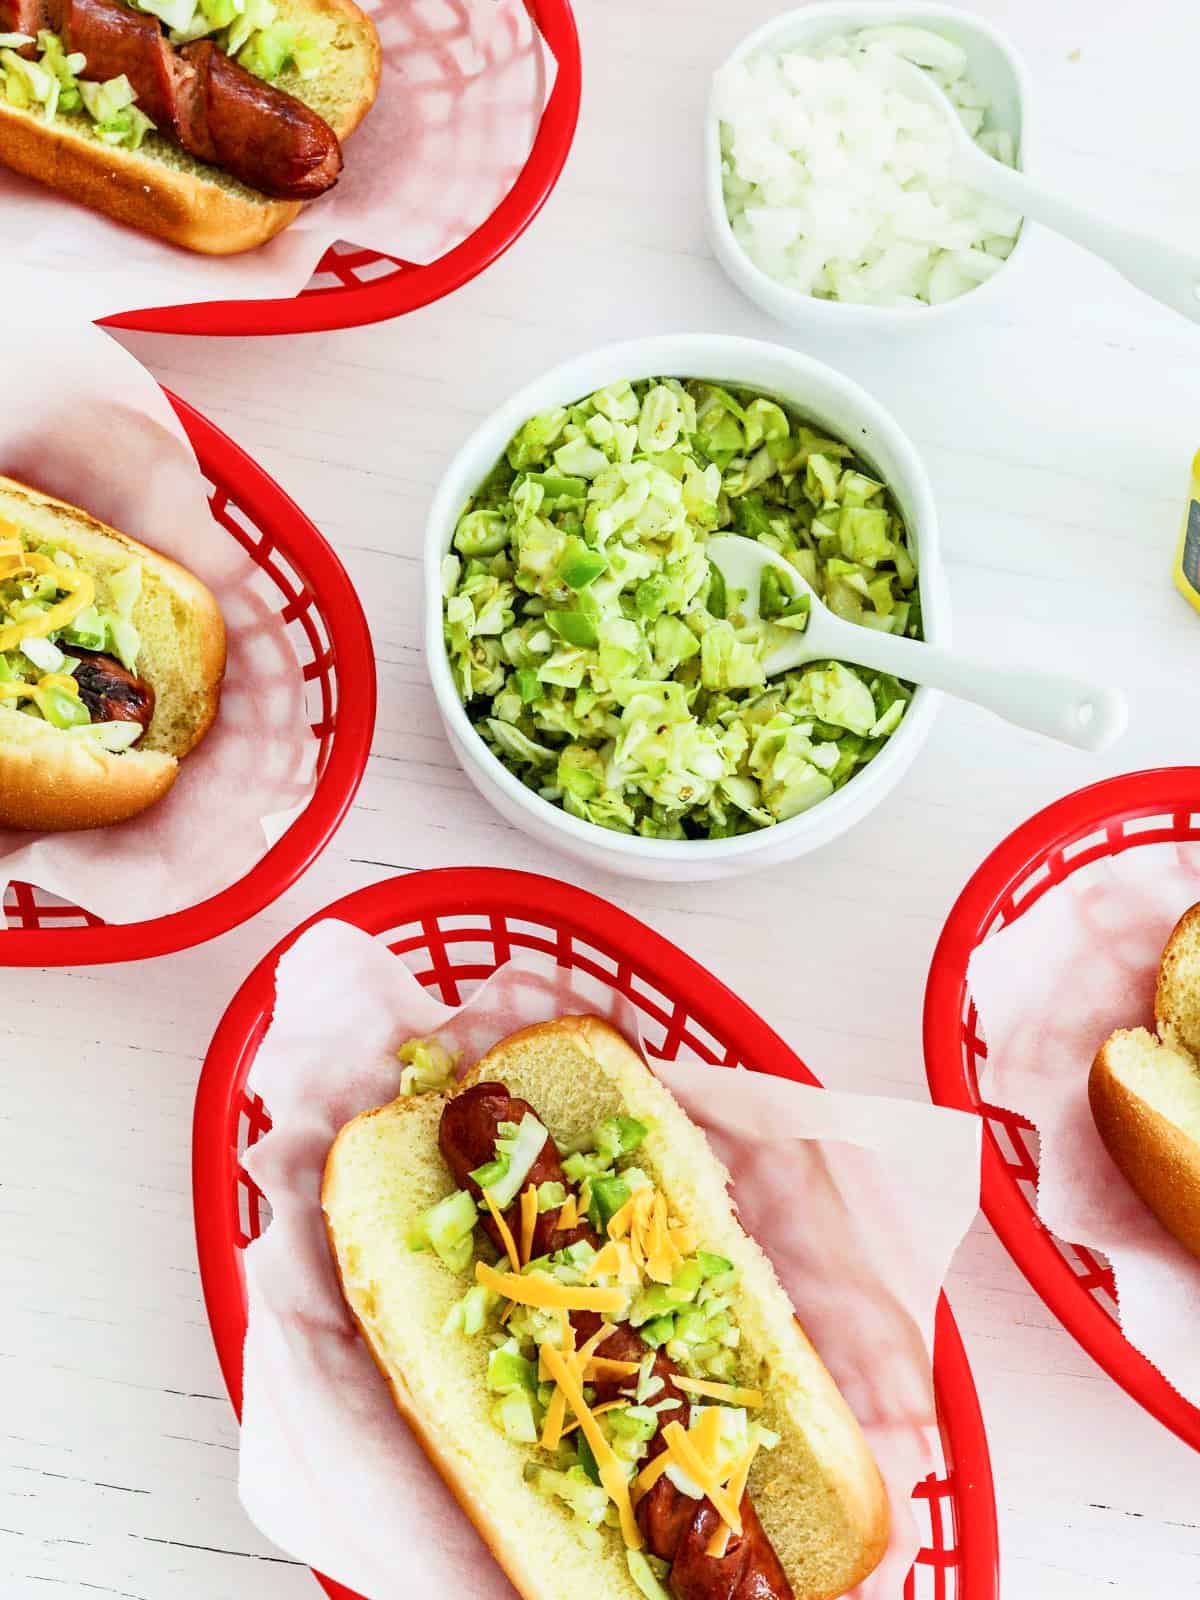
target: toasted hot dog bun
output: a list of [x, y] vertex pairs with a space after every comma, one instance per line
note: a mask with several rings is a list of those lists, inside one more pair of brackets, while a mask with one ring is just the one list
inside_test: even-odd
[[[737, 1221], [727, 1193], [728, 1176], [701, 1133], [617, 1031], [595, 1017], [569, 1017], [523, 1030], [494, 1047], [457, 1087], [498, 1079], [528, 1101], [562, 1148], [583, 1143], [603, 1117], [626, 1113], [652, 1125], [636, 1159], [667, 1197], [671, 1211], [739, 1269], [734, 1296], [745, 1374], [755, 1373], [767, 1402], [756, 1416], [782, 1436], [778, 1448], [757, 1458], [748, 1483], [754, 1504], [799, 1600], [831, 1600], [859, 1582], [877, 1565], [888, 1543], [889, 1511], [882, 1481], [856, 1420], [800, 1326], [769, 1261]], [[431, 1253], [412, 1253], [403, 1241], [414, 1216], [455, 1187], [436, 1142], [446, 1095], [423, 1093], [359, 1116], [341, 1130], [327, 1158], [321, 1200], [344, 1295], [400, 1412], [524, 1600], [561, 1600], [567, 1595], [610, 1600], [640, 1600], [618, 1532], [608, 1529], [602, 1551], [586, 1550], [565, 1507], [542, 1496], [522, 1478], [530, 1450], [507, 1439], [490, 1421], [483, 1341], [446, 1337], [441, 1326], [465, 1286]]]
[[1097, 1053], [1089, 1078], [1089, 1103], [1102, 1140], [1119, 1169], [1159, 1220], [1190, 1252], [1200, 1259], [1200, 1059], [1200, 906], [1193, 907], [1177, 925], [1163, 954], [1154, 1009], [1160, 1037], [1142, 1028], [1114, 1032]]
[[[196, 252], [215, 255], [241, 253], [267, 241], [292, 223], [302, 210], [302, 202], [271, 200], [213, 166], [196, 160], [160, 134], [149, 134], [138, 152], [114, 149], [96, 138], [86, 113], [60, 114], [48, 125], [37, 109], [18, 109], [0, 95], [0, 162], [119, 222]], [[382, 59], [374, 23], [350, 0], [278, 0], [278, 19], [294, 24], [322, 48], [320, 77], [304, 80], [292, 71], [278, 79], [276, 85], [317, 112], [343, 142], [358, 127], [377, 97]]]
[[143, 642], [137, 669], [155, 691], [155, 710], [148, 730], [131, 750], [115, 755], [10, 707], [0, 707], [0, 827], [42, 831], [104, 827], [139, 814], [163, 796], [175, 781], [179, 761], [202, 739], [216, 715], [225, 665], [225, 628], [216, 600], [202, 583], [178, 564], [54, 497], [0, 475], [0, 518], [16, 524], [29, 544], [48, 542], [72, 555], [95, 581], [99, 607], [112, 604], [107, 581], [135, 557], [142, 562], [142, 591], [131, 616]]
[[1162, 1039], [1200, 1059], [1200, 904], [1186, 912], [1174, 929], [1161, 959], [1155, 1002], [1156, 1024]]

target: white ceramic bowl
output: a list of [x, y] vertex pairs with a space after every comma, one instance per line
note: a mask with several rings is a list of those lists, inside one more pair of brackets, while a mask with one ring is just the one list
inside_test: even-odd
[[453, 748], [476, 787], [506, 819], [535, 838], [591, 866], [639, 878], [703, 880], [728, 877], [795, 858], [836, 837], [885, 800], [917, 754], [932, 725], [939, 696], [919, 687], [900, 725], [874, 760], [831, 796], [795, 818], [758, 831], [723, 840], [655, 840], [614, 832], [574, 817], [535, 794], [505, 767], [474, 729], [456, 692], [444, 644], [441, 568], [462, 509], [526, 419], [552, 406], [571, 403], [616, 380], [666, 376], [707, 379], [756, 389], [785, 402], [819, 426], [851, 444], [893, 491], [917, 546], [925, 636], [933, 643], [949, 644], [950, 622], [932, 493], [919, 455], [889, 413], [848, 378], [809, 357], [770, 343], [706, 334], [662, 336], [608, 346], [558, 366], [514, 395], [476, 430], [451, 462], [436, 493], [428, 520], [425, 557], [426, 649], [437, 704]]
[[[877, 0], [832, 0], [782, 14], [745, 37], [724, 64], [758, 54], [813, 46], [832, 36], [871, 26], [908, 23], [930, 28], [961, 46], [967, 52], [969, 73], [992, 101], [985, 126], [1008, 131], [1013, 137], [1021, 169], [1027, 168], [1030, 147], [1029, 76], [1024, 63], [1006, 38], [982, 19], [953, 7], [919, 3], [881, 3]], [[954, 299], [935, 306], [879, 307], [819, 299], [778, 283], [752, 261], [734, 235], [726, 209], [722, 186], [719, 120], [714, 109], [715, 94], [710, 92], [704, 139], [705, 191], [709, 236], [716, 257], [734, 284], [761, 308], [790, 326], [836, 328], [891, 333], [940, 324], [943, 320], [987, 308], [1007, 289], [1016, 268], [1023, 263], [1030, 228], [1025, 223], [1003, 268], [981, 284]]]

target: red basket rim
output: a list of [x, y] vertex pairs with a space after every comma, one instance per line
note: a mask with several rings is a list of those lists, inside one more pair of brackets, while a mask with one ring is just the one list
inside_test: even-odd
[[[242, 1406], [242, 1360], [247, 1314], [235, 1176], [238, 1169], [238, 1100], [274, 1008], [274, 971], [283, 953], [318, 921], [335, 917], [375, 935], [437, 915], [524, 915], [541, 924], [561, 926], [564, 920], [604, 930], [606, 944], [637, 964], [670, 974], [671, 990], [688, 998], [703, 993], [744, 1045], [744, 1058], [777, 1062], [783, 1075], [814, 1084], [819, 1082], [785, 1042], [748, 1005], [680, 949], [641, 922], [592, 893], [541, 875], [498, 868], [461, 867], [412, 872], [350, 893], [311, 915], [277, 944], [254, 968], [229, 1004], [213, 1036], [197, 1086], [193, 1125], [193, 1200], [198, 1259], [207, 1313], [225, 1384], [239, 1420]], [[959, 1577], [958, 1600], [997, 1600], [999, 1589], [996, 1509], [988, 1443], [972, 1374], [949, 1303], [942, 1294], [936, 1312], [934, 1370], [939, 1424], [948, 1457]], [[331, 1600], [362, 1600], [345, 1587], [316, 1574]]]
[[478, 276], [516, 242], [535, 219], [557, 183], [571, 149], [580, 110], [582, 74], [578, 32], [569, 0], [522, 0], [557, 63], [556, 78], [528, 158], [516, 182], [492, 214], [460, 244], [434, 262], [357, 285], [332, 287], [286, 298], [220, 301], [141, 309], [98, 320], [102, 326], [134, 331], [207, 336], [241, 337], [330, 331], [392, 319], [437, 301]]
[[[1200, 767], [1148, 769], [1108, 779], [1069, 794], [1036, 813], [999, 844], [981, 864], [958, 897], [935, 948], [926, 989], [924, 1012], [924, 1048], [929, 1089], [936, 1103], [980, 1114], [963, 1069], [960, 1029], [967, 1000], [967, 965], [973, 949], [983, 941], [995, 918], [1030, 871], [1082, 834], [1107, 828], [1116, 820], [1172, 812], [1189, 816], [1200, 810]], [[1150, 1362], [1127, 1341], [1118, 1324], [1080, 1283], [1009, 1172], [997, 1137], [984, 1116], [982, 1206], [995, 1231], [1038, 1295], [1091, 1357], [1139, 1404], [1192, 1447], [1200, 1450], [1200, 1409], [1186, 1401]], [[1135, 834], [1122, 849], [1148, 842]]]
[[365, 615], [351, 580], [329, 543], [283, 489], [230, 438], [183, 400], [164, 390], [191, 442], [203, 474], [237, 486], [236, 499], [258, 525], [289, 528], [289, 543], [279, 546], [302, 567], [310, 587], [317, 593], [343, 684], [354, 683], [355, 695], [341, 695], [327, 762], [306, 809], [254, 867], [232, 885], [196, 905], [162, 917], [132, 924], [103, 924], [70, 928], [0, 929], [0, 966], [53, 966], [115, 963], [174, 953], [223, 934], [258, 913], [296, 882], [324, 850], [349, 809], [365, 771], [376, 717], [376, 681], [373, 648]]

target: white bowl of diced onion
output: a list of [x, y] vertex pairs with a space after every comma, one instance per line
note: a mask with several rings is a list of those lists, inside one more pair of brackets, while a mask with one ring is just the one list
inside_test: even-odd
[[785, 405], [814, 425], [853, 445], [856, 454], [890, 489], [908, 528], [918, 563], [924, 639], [944, 646], [950, 643], [949, 596], [940, 557], [938, 525], [932, 491], [920, 456], [891, 414], [851, 380], [817, 360], [773, 343], [709, 334], [658, 336], [607, 346], [557, 366], [519, 391], [479, 426], [448, 466], [429, 511], [425, 550], [425, 636], [428, 665], [439, 711], [455, 754], [475, 787], [507, 821], [546, 845], [592, 867], [642, 879], [704, 881], [743, 875], [798, 857], [834, 839], [884, 802], [912, 764], [930, 732], [941, 696], [918, 686], [901, 722], [879, 753], [844, 785], [810, 809], [777, 824], [727, 838], [676, 840], [614, 831], [572, 815], [525, 785], [496, 757], [470, 720], [455, 684], [443, 634], [444, 568], [462, 511], [525, 422], [550, 408], [570, 404], [607, 385], [656, 377], [696, 378], [754, 390]]
[[[931, 70], [988, 153], [1024, 168], [1029, 154], [1029, 74], [1008, 41], [985, 21], [950, 6], [835, 0], [782, 14], [746, 37], [714, 75], [705, 128], [705, 189], [710, 239], [717, 259], [736, 286], [760, 307], [790, 326], [906, 330], [992, 303], [1025, 251], [1027, 228], [981, 201], [974, 207], [951, 185], [926, 180], [926, 164], [942, 158], [935, 112], [897, 103], [894, 92], [881, 92], [873, 102], [863, 71], [845, 85], [806, 59], [847, 35], [896, 40], [871, 47], [895, 52]], [[918, 175], [902, 183], [894, 180], [902, 141]], [[847, 120], [839, 138], [832, 137], [839, 106]], [[914, 50], [903, 46], [907, 29], [916, 29]], [[906, 108], [920, 125], [905, 125]]]

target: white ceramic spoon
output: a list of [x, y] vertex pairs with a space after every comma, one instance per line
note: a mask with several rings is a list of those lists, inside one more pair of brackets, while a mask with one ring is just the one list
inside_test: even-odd
[[774, 571], [793, 594], [808, 594], [811, 608], [803, 632], [772, 626], [765, 670], [770, 677], [815, 660], [840, 660], [939, 689], [982, 706], [1015, 724], [1086, 751], [1106, 749], [1124, 730], [1127, 720], [1126, 699], [1120, 691], [1098, 687], [1064, 674], [977, 661], [941, 647], [877, 631], [842, 619], [829, 610], [791, 564], [767, 546], [739, 534], [709, 538], [705, 551], [722, 576], [729, 596], [738, 590], [737, 611], [748, 620], [756, 619], [763, 572]]
[[968, 133], [951, 101], [928, 74], [910, 62], [889, 55], [889, 65], [894, 85], [912, 98], [920, 98], [940, 113], [953, 135], [956, 176], [969, 188], [1053, 230], [1106, 261], [1136, 287], [1193, 322], [1200, 322], [1200, 255], [1117, 224], [1031, 180], [1028, 176], [990, 157]]

